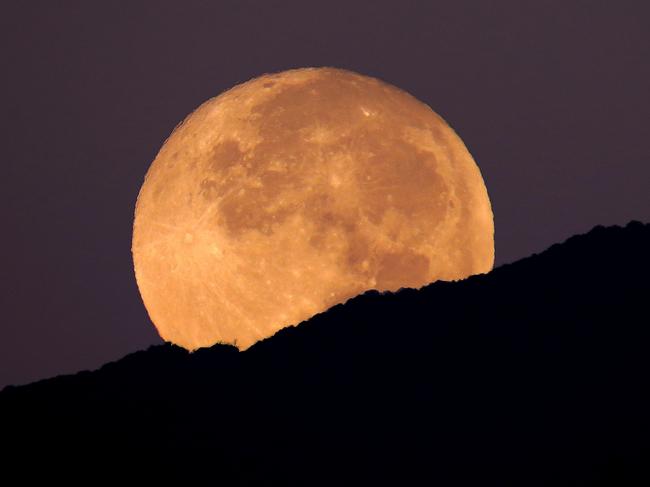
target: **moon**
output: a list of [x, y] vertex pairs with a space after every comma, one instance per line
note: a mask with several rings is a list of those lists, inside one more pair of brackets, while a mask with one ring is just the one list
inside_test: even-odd
[[205, 102], [174, 129], [149, 168], [136, 203], [132, 248], [136, 280], [145, 306], [162, 339], [192, 350], [220, 342], [234, 344], [242, 349], [367, 290], [394, 291], [404, 287], [418, 288], [437, 280], [457, 280], [491, 270], [494, 262], [494, 232], [492, 208], [480, 170], [460, 138], [440, 116], [408, 93], [377, 79], [335, 68], [306, 68], [259, 76]]

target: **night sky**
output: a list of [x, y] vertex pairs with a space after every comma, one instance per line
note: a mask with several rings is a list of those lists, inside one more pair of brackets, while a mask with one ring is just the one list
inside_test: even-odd
[[146, 170], [174, 126], [202, 102], [235, 85], [263, 73], [308, 66], [334, 66], [377, 77], [406, 90], [429, 105], [459, 133], [482, 171], [495, 213], [497, 265], [517, 260], [597, 225], [623, 224], [632, 219], [650, 221], [650, 148], [648, 126], [650, 111], [650, 4], [644, 1], [524, 1], [384, 2], [238, 1], [202, 2], [15, 2], [3, 5], [0, 20], [2, 131], [0, 219], [3, 223], [0, 346], [0, 387], [93, 367], [161, 341], [146, 314], [136, 286], [130, 252], [134, 204]]

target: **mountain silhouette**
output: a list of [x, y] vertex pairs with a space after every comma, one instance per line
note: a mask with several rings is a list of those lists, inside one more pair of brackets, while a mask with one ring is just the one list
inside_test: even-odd
[[106, 480], [193, 481], [218, 485], [438, 485], [597, 486], [650, 485], [650, 332], [648, 314], [650, 291], [650, 225], [633, 222], [624, 227], [600, 227], [520, 261], [459, 282], [436, 282], [419, 290], [403, 289], [396, 293], [369, 291], [240, 352], [230, 345], [217, 345], [191, 353], [169, 344], [150, 347], [94, 371], [62, 376], [19, 387], [6, 387], [0, 394], [1, 475], [19, 474], [23, 478]]

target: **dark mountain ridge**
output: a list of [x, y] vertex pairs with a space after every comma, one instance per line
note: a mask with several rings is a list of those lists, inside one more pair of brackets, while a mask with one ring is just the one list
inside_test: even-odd
[[648, 323], [650, 225], [633, 222], [624, 227], [600, 227], [520, 261], [459, 282], [437, 282], [418, 290], [404, 289], [397, 293], [367, 292], [257, 344], [244, 353], [224, 344], [190, 353], [168, 344], [131, 354], [96, 371], [58, 377], [19, 387], [7, 387], [0, 394], [0, 429], [4, 446], [11, 446], [5, 467], [56, 459], [55, 466], [45, 471], [24, 469], [22, 475], [73, 476], [89, 469], [108, 477], [139, 474], [143, 479], [201, 479], [224, 485], [275, 485], [376, 484], [380, 483], [458, 485], [650, 485], [650, 399], [648, 393], [650, 329]]

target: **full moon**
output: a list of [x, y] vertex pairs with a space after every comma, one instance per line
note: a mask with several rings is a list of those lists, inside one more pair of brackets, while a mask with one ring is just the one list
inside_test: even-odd
[[148, 170], [136, 203], [132, 248], [137, 283], [147, 311], [162, 338], [191, 350], [223, 342], [245, 349], [289, 325], [297, 324], [366, 290], [395, 291], [405, 287], [418, 288], [437, 280], [457, 280], [492, 270], [494, 259], [494, 230], [491, 204], [479, 169], [460, 138], [440, 116], [408, 93], [377, 79], [335, 68], [306, 68], [264, 75], [239, 85], [202, 104], [174, 129]]

